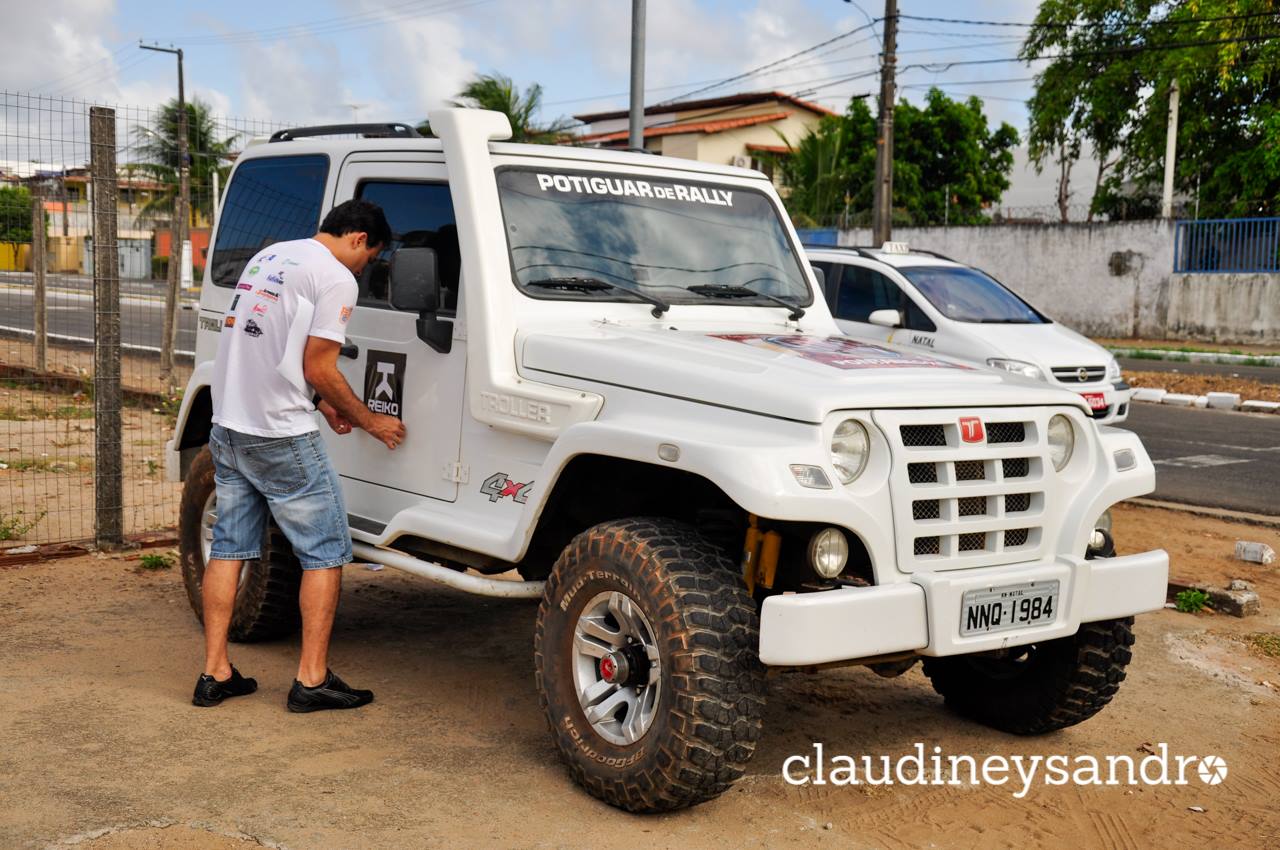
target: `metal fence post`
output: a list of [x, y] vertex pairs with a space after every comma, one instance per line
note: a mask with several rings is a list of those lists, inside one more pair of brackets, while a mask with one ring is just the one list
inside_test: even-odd
[[117, 194], [115, 109], [90, 107], [91, 177], [94, 189], [92, 211], [94, 223], [94, 370], [95, 456], [95, 540], [99, 547], [117, 546], [123, 542], [123, 497], [122, 461], [120, 307], [117, 231]]
[[33, 277], [33, 296], [34, 316], [33, 321], [34, 343], [34, 367], [37, 373], [45, 373], [47, 366], [47, 315], [46, 292], [46, 271], [47, 255], [45, 214], [42, 191], [33, 181], [31, 191], [32, 213], [32, 237], [31, 258]]

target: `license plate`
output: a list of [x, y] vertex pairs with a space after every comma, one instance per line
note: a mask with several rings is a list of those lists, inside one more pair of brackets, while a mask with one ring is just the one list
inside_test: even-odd
[[1059, 580], [1048, 580], [969, 590], [963, 593], [960, 636], [967, 636], [1051, 623], [1056, 619], [1059, 593]]
[[1081, 393], [1082, 396], [1089, 405], [1092, 410], [1097, 410], [1104, 409], [1108, 406], [1103, 393]]

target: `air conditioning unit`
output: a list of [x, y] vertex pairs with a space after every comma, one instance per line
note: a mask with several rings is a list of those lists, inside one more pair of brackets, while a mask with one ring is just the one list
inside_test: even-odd
[[745, 168], [751, 168], [751, 160], [749, 156], [743, 154], [739, 154], [732, 157], [731, 163], [734, 167]]

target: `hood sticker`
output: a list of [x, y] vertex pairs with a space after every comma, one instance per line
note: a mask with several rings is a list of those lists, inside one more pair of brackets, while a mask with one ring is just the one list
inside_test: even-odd
[[901, 352], [881, 346], [841, 337], [818, 337], [799, 334], [787, 335], [741, 334], [711, 334], [713, 338], [743, 343], [753, 347], [781, 353], [787, 353], [842, 370], [889, 368], [925, 368], [971, 370], [969, 366], [947, 362], [925, 355]]

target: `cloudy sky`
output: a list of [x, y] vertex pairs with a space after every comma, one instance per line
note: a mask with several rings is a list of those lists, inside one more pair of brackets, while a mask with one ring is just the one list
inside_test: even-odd
[[[627, 105], [630, 0], [276, 0], [270, 3], [227, 0], [216, 4], [147, 0], [44, 0], [6, 13], [6, 49], [0, 53], [0, 88], [149, 108], [175, 94], [174, 57], [140, 50], [138, 40], [185, 48], [187, 91], [209, 103], [218, 115], [300, 124], [352, 119], [417, 121], [450, 98], [475, 74], [497, 72], [544, 87], [544, 118]], [[876, 0], [648, 0], [647, 102], [653, 103], [708, 87], [707, 95], [778, 88], [841, 110], [851, 95], [875, 92], [879, 26], [859, 31], [768, 71], [716, 87], [717, 83], [865, 25], [884, 10]], [[949, 62], [1014, 57], [1025, 29], [902, 20], [899, 49], [902, 92], [908, 99], [919, 99], [930, 84], [939, 84], [952, 95], [982, 95], [992, 122], [1008, 121], [1023, 132], [1032, 70], [1018, 62], [949, 66]], [[1037, 0], [902, 0], [902, 14], [1002, 21], [1030, 21]]]

